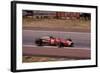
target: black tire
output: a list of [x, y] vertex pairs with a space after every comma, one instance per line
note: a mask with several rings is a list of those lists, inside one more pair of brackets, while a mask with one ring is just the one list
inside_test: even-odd
[[74, 47], [74, 43], [70, 43], [72, 44], [68, 47]]
[[59, 43], [58, 46], [59, 48], [63, 47], [63, 43]]
[[42, 39], [38, 39], [34, 42], [39, 46], [43, 46], [42, 41]]

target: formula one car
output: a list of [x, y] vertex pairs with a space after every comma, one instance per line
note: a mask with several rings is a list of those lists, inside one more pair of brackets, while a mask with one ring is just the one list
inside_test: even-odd
[[74, 45], [74, 44], [71, 39], [67, 39], [57, 38], [50, 36], [45, 36], [43, 37], [42, 37], [38, 39], [36, 39], [35, 43], [37, 44], [35, 45], [42, 46], [52, 46], [65, 47], [73, 47]]

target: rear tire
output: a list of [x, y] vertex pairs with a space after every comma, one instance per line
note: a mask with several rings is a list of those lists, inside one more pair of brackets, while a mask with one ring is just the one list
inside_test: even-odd
[[43, 46], [42, 41], [42, 39], [39, 39], [34, 42], [39, 46]]
[[59, 43], [58, 46], [59, 48], [63, 47], [63, 43]]

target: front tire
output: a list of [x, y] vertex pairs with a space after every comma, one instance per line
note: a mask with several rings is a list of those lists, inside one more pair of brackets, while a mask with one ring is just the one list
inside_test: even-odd
[[68, 47], [74, 47], [74, 43], [70, 43], [72, 44]]

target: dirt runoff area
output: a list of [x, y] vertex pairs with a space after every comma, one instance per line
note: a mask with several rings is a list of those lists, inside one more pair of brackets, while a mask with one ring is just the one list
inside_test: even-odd
[[70, 20], [68, 19], [39, 19], [27, 18], [23, 18], [23, 23], [22, 21], [23, 25], [23, 28], [26, 29], [41, 30], [46, 30], [47, 31], [48, 30], [53, 31], [51, 30], [56, 31], [62, 31], [77, 32], [90, 32], [91, 28], [91, 21], [89, 20], [75, 19]]
[[[50, 61], [64, 61], [67, 60], [68, 61], [68, 60], [75, 60], [75, 59], [63, 58], [63, 57], [46, 57], [46, 56], [23, 56], [23, 63], [31, 63], [31, 62], [48, 62], [49, 61], [50, 62]], [[77, 59], [76, 60], [77, 60]]]

